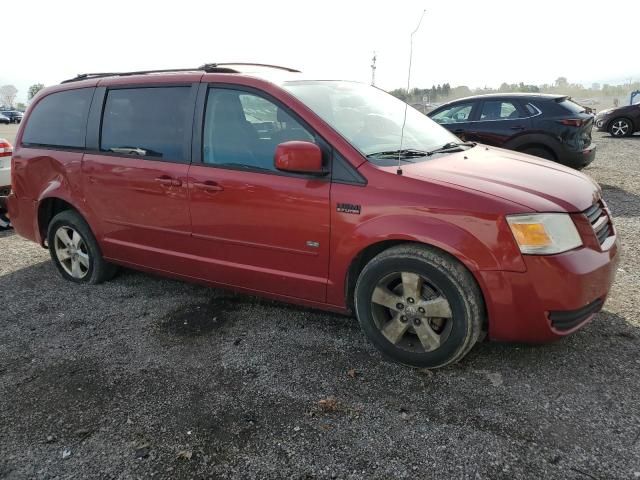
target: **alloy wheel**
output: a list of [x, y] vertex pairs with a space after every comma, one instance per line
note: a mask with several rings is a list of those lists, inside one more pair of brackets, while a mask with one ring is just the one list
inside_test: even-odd
[[421, 353], [437, 350], [447, 339], [451, 331], [453, 316], [449, 302], [436, 286], [420, 275], [412, 272], [398, 272], [386, 276], [379, 281], [373, 292], [371, 300], [373, 317], [377, 327], [387, 340], [396, 346], [404, 350]]
[[54, 248], [56, 256], [60, 264], [67, 274], [76, 279], [83, 279], [87, 274], [90, 267], [90, 260], [89, 251], [85, 242], [81, 235], [75, 230], [68, 226], [62, 226], [55, 232], [54, 243]]
[[622, 120], [616, 120], [611, 126], [611, 133], [615, 136], [624, 136], [628, 133], [629, 129], [629, 125], [626, 121]]

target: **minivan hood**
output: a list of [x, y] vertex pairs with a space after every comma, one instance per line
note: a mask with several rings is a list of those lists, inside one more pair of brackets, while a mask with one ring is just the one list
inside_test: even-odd
[[600, 187], [586, 175], [557, 163], [513, 151], [482, 145], [478, 145], [465, 151], [441, 156], [437, 158], [403, 166], [403, 175], [421, 179], [428, 179], [453, 184], [502, 198], [540, 212], [577, 212], [585, 210], [596, 202], [601, 196]]

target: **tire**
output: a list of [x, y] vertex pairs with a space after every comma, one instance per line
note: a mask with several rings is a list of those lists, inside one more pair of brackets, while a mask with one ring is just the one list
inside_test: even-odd
[[[432, 247], [413, 244], [406, 244], [390, 248], [372, 259], [363, 269], [357, 281], [355, 291], [355, 309], [361, 327], [368, 339], [383, 355], [396, 362], [409, 366], [421, 368], [439, 368], [459, 361], [467, 354], [479, 339], [486, 317], [483, 297], [475, 280], [467, 269], [453, 257]], [[418, 292], [415, 299], [412, 292]]]
[[633, 126], [632, 122], [626, 118], [621, 117], [613, 120], [609, 123], [608, 130], [611, 136], [620, 138], [632, 135], [634, 133]]
[[53, 217], [48, 227], [47, 239], [51, 257], [62, 277], [70, 281], [78, 283], [98, 284], [113, 278], [117, 271], [117, 267], [105, 261], [102, 256], [100, 249], [94, 236], [85, 220], [76, 212], [72, 210], [66, 210]]
[[0, 213], [0, 231], [4, 231], [9, 230], [12, 228], [10, 222], [10, 221], [6, 214], [2, 213]]
[[544, 147], [530, 147], [522, 150], [520, 152], [527, 154], [548, 160], [557, 161], [554, 155], [551, 151]]

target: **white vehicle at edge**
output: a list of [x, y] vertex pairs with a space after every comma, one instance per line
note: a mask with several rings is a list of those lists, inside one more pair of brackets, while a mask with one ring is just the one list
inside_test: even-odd
[[[12, 145], [7, 140], [0, 138], [0, 195], [8, 195], [9, 191], [11, 188], [11, 171]], [[10, 224], [5, 212], [0, 209], [0, 231], [10, 227]]]

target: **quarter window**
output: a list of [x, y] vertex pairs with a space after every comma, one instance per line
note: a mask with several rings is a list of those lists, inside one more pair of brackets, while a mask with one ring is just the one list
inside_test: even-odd
[[470, 117], [473, 106], [473, 103], [463, 103], [445, 109], [439, 112], [432, 117], [431, 117], [436, 123], [442, 124], [459, 123], [468, 121]]
[[85, 133], [88, 113], [94, 89], [90, 88], [63, 91], [50, 94], [38, 102], [28, 119], [22, 139], [23, 144], [61, 147], [80, 148], [85, 148]]
[[287, 141], [297, 140], [315, 142], [313, 135], [283, 109], [267, 99], [245, 91], [213, 88], [209, 90], [206, 107], [203, 137], [203, 161], [207, 164], [242, 167], [258, 170], [275, 171], [274, 162], [274, 154], [277, 145]]
[[506, 101], [496, 101], [492, 100], [490, 101], [484, 101], [480, 119], [483, 120], [496, 120], [507, 119], [522, 118], [514, 103]]
[[185, 134], [188, 123], [190, 87], [152, 87], [150, 88], [137, 88], [115, 89], [108, 92], [103, 115], [101, 134], [101, 150], [127, 155], [135, 155], [153, 157], [164, 160], [184, 161]]

